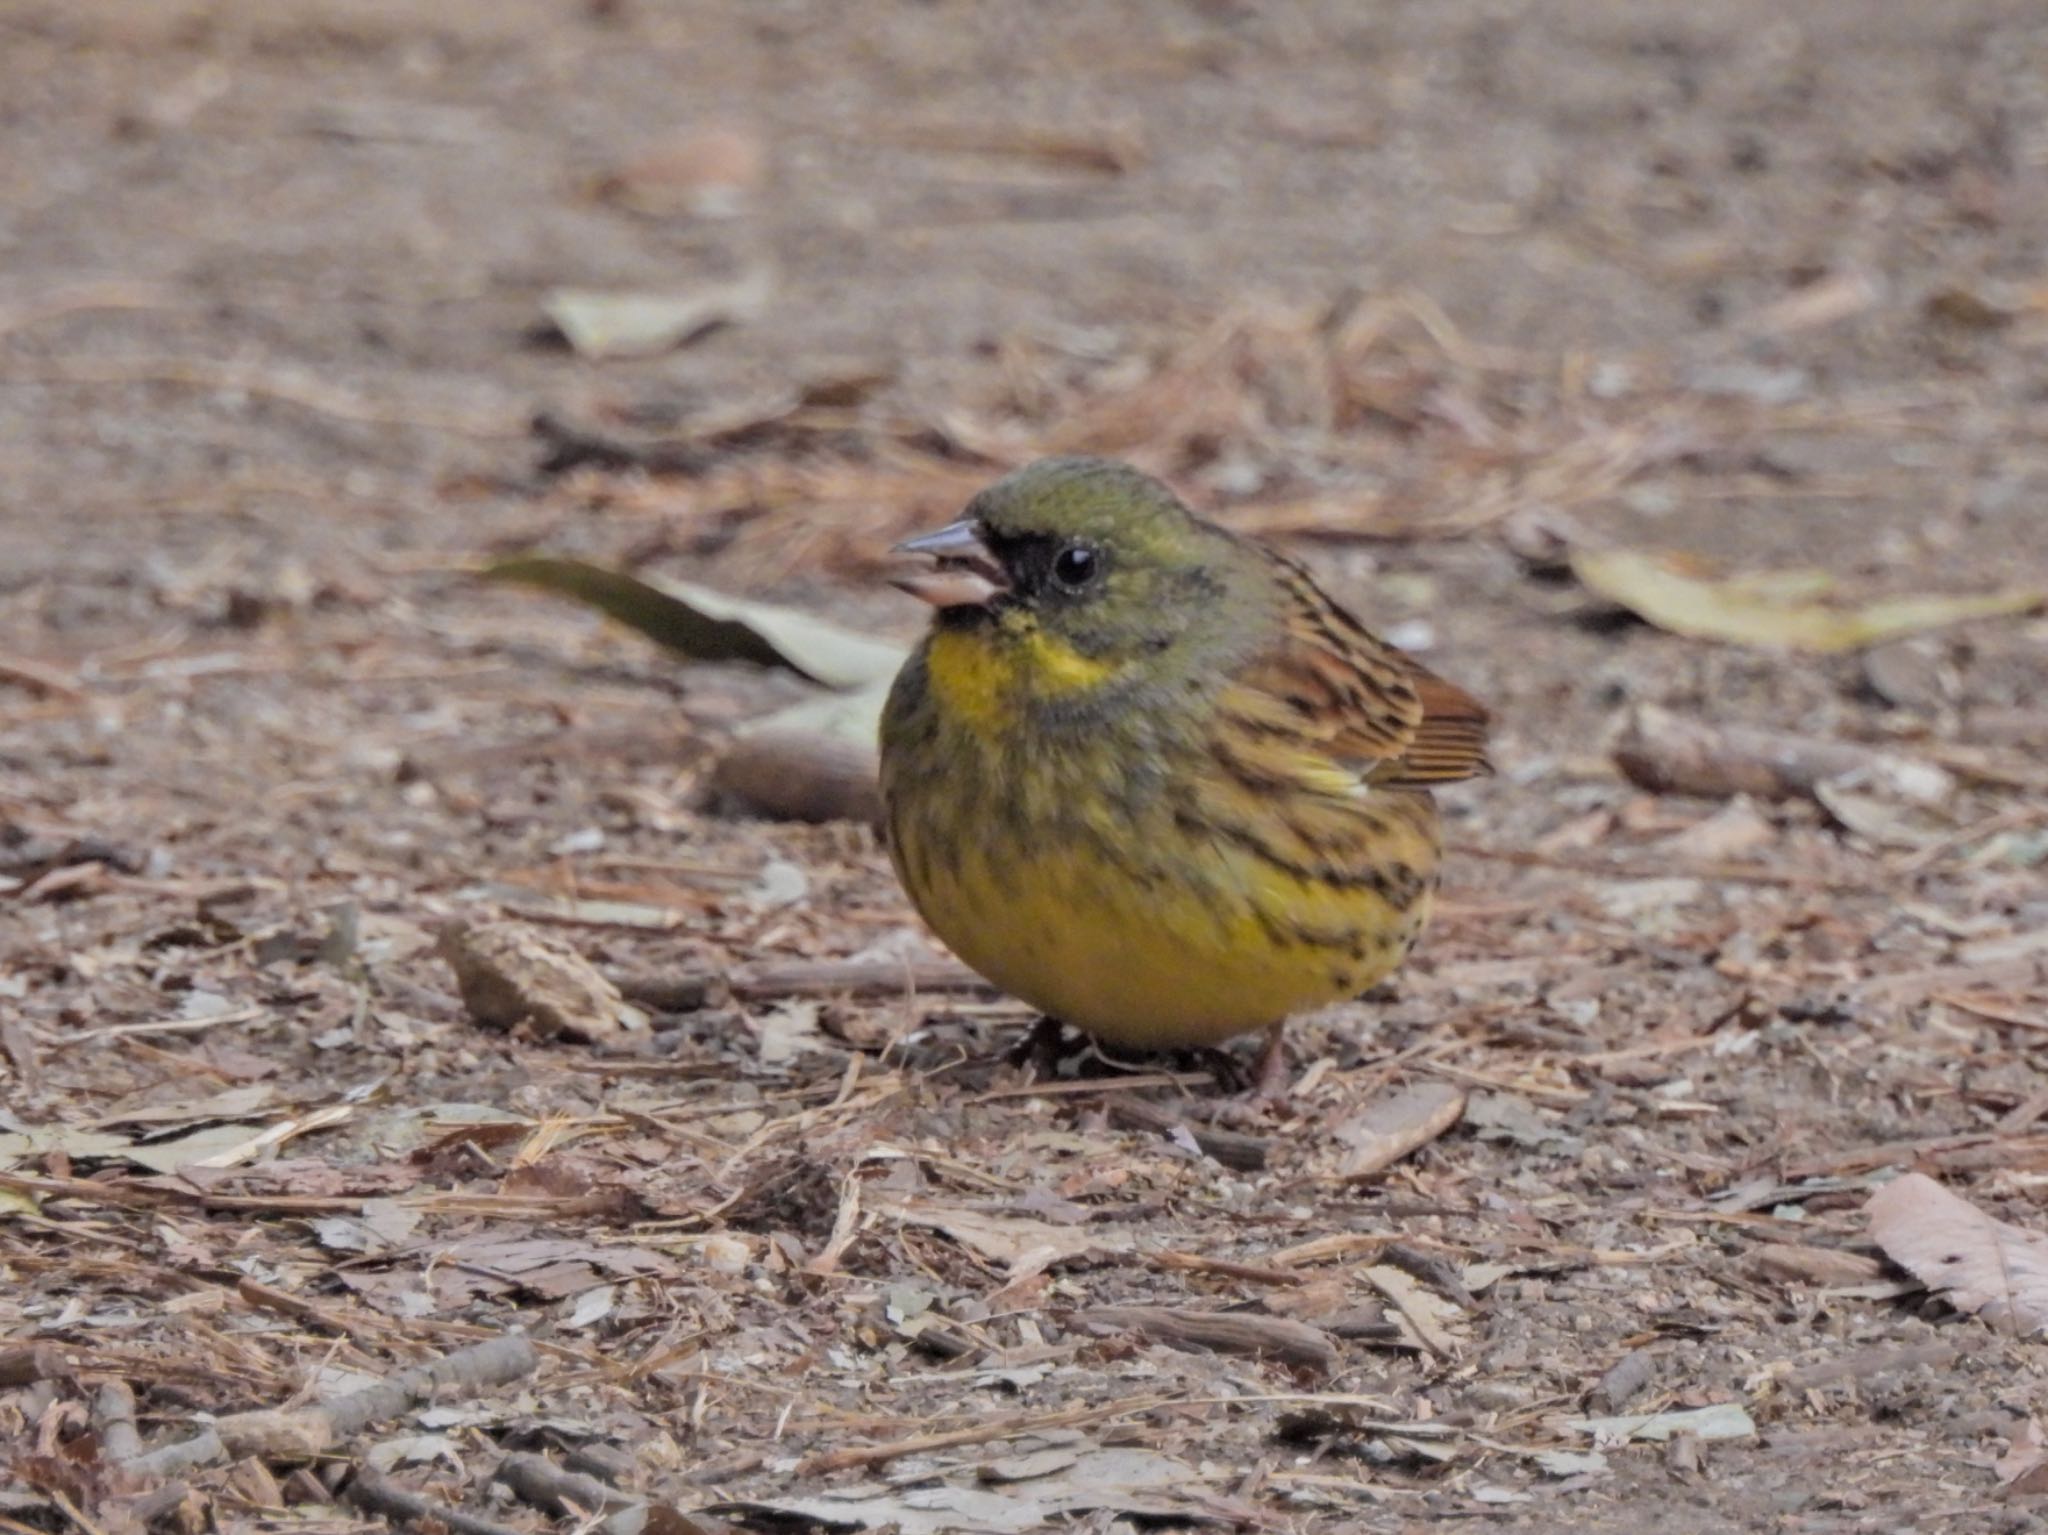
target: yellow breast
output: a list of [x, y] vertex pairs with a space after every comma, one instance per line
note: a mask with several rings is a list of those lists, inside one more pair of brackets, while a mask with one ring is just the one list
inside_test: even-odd
[[908, 815], [895, 826], [896, 857], [905, 885], [925, 919], [963, 961], [1018, 998], [1109, 1043], [1149, 1048], [1203, 1045], [1278, 1022], [1292, 1014], [1353, 996], [1395, 969], [1426, 919], [1435, 860], [1433, 829], [1406, 821], [1391, 835], [1385, 857], [1419, 873], [1415, 888], [1319, 882], [1280, 870], [1252, 854], [1160, 824], [1130, 827], [1121, 852], [1083, 839], [1045, 848], [994, 836], [941, 848], [926, 841], [928, 826]]

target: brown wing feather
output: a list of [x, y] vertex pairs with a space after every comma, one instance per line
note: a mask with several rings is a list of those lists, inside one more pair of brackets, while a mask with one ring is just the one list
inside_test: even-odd
[[1423, 711], [1414, 736], [1400, 756], [1372, 774], [1374, 782], [1396, 787], [1417, 787], [1461, 781], [1493, 772], [1486, 753], [1490, 717], [1486, 708], [1463, 689], [1429, 671], [1403, 653], [1395, 652], [1412, 670], [1412, 680]]
[[1354, 765], [1374, 786], [1420, 788], [1472, 778], [1491, 771], [1485, 752], [1489, 714], [1476, 699], [1376, 636], [1322, 592], [1301, 567], [1273, 554], [1288, 603], [1285, 644], [1240, 674], [1235, 715], [1253, 726], [1280, 718], [1295, 741], [1337, 762]]

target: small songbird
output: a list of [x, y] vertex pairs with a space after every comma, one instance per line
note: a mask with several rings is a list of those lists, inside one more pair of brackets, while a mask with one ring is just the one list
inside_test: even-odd
[[895, 867], [918, 912], [963, 961], [1008, 993], [1112, 1046], [1202, 1047], [1256, 1028], [1270, 1030], [1257, 1073], [1262, 1094], [1286, 1081], [1281, 1026], [1289, 1015], [1359, 994], [1398, 967], [1428, 919], [1441, 855], [1432, 787], [1487, 773], [1485, 708], [1361, 626], [1287, 557], [1197, 518], [1165, 485], [1122, 463], [1066, 457], [1030, 464], [981, 491], [953, 524], [898, 546], [932, 563], [896, 582], [937, 609], [931, 629], [895, 678], [879, 733], [885, 828]]

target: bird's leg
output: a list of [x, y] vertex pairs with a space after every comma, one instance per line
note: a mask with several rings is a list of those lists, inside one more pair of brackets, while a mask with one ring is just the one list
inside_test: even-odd
[[1011, 1050], [1008, 1059], [1011, 1065], [1021, 1067], [1029, 1066], [1037, 1079], [1052, 1079], [1056, 1074], [1064, 1042], [1064, 1029], [1059, 1020], [1049, 1015], [1041, 1015], [1027, 1035]]
[[1287, 1099], [1292, 1089], [1291, 1071], [1284, 1042], [1284, 1021], [1272, 1025], [1267, 1032], [1255, 1064], [1252, 1093], [1253, 1100], [1276, 1101]]

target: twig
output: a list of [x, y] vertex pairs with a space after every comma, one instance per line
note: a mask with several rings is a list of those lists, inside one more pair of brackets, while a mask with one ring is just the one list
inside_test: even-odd
[[245, 1277], [237, 1282], [237, 1293], [244, 1302], [255, 1308], [284, 1315], [313, 1324], [331, 1332], [363, 1342], [380, 1342], [390, 1334], [392, 1325], [374, 1317], [357, 1318]]
[[1899, 1347], [1876, 1345], [1855, 1349], [1845, 1354], [1791, 1370], [1779, 1379], [1778, 1384], [1794, 1392], [1803, 1391], [1844, 1379], [1864, 1379], [1893, 1370], [1908, 1370], [1926, 1367], [1941, 1371], [1955, 1362], [1959, 1351], [1954, 1343], [1939, 1341]]
[[42, 1343], [0, 1350], [0, 1388], [19, 1387], [61, 1377], [69, 1373], [65, 1357], [61, 1349], [54, 1344]]
[[795, 1475], [800, 1478], [858, 1467], [881, 1465], [907, 1455], [988, 1442], [1047, 1429], [1072, 1427], [1146, 1411], [1172, 1400], [1161, 1395], [1097, 1408], [1078, 1408], [1040, 1414], [1016, 1414], [976, 1426], [912, 1436], [877, 1445], [849, 1447], [808, 1456], [797, 1465]]
[[1182, 1351], [1271, 1356], [1297, 1369], [1325, 1376], [1336, 1370], [1340, 1356], [1334, 1340], [1320, 1328], [1292, 1319], [1237, 1312], [1208, 1312], [1161, 1306], [1106, 1306], [1072, 1313], [1071, 1322], [1082, 1327], [1135, 1332], [1147, 1339]]
[[[127, 1528], [147, 1530], [176, 1511], [193, 1496], [191, 1487], [183, 1481], [169, 1481], [147, 1491], [121, 1499], [120, 1505], [128, 1519], [132, 1521]], [[196, 1517], [181, 1523], [181, 1528], [198, 1528], [204, 1523], [203, 1519]]]
[[603, 1512], [606, 1516], [595, 1527], [606, 1535], [623, 1535], [646, 1524], [647, 1499], [617, 1491], [596, 1478], [559, 1467], [538, 1454], [509, 1454], [494, 1473], [494, 1479], [505, 1484], [518, 1497], [553, 1514], [591, 1516]]
[[348, 1501], [364, 1510], [407, 1522], [442, 1526], [463, 1535], [525, 1535], [521, 1531], [465, 1512], [395, 1485], [367, 1467], [358, 1467], [344, 1495]]
[[1126, 1129], [1141, 1129], [1169, 1135], [1177, 1129], [1186, 1131], [1203, 1153], [1223, 1166], [1242, 1171], [1260, 1171], [1266, 1167], [1270, 1142], [1262, 1138], [1199, 1123], [1146, 1100], [1120, 1095], [1105, 1100], [1110, 1120]]
[[124, 1468], [130, 1474], [144, 1479], [173, 1474], [226, 1459], [228, 1450], [214, 1429], [209, 1427], [190, 1438], [172, 1443], [142, 1454], [127, 1462]]
[[360, 1391], [294, 1410], [258, 1409], [221, 1418], [215, 1427], [233, 1454], [296, 1459], [311, 1458], [332, 1449], [372, 1423], [396, 1416], [448, 1386], [471, 1393], [522, 1377], [537, 1368], [539, 1357], [532, 1343], [522, 1335], [508, 1335], [464, 1349], [428, 1364], [407, 1369]]
[[903, 963], [885, 961], [819, 960], [784, 962], [744, 967], [733, 972], [729, 980], [732, 995], [741, 1000], [764, 1000], [809, 995], [894, 996], [916, 993], [969, 993], [994, 991], [988, 982], [963, 965], [949, 962]]
[[1714, 725], [1644, 706], [1633, 712], [1613, 750], [1615, 764], [1631, 783], [1655, 793], [1678, 793], [1718, 799], [1743, 794], [1768, 801], [1810, 798], [1828, 781], [1859, 775], [1884, 775], [1910, 780], [1946, 780], [1946, 772], [1932, 765], [1852, 742], [1812, 738], [1734, 725]]
[[41, 1491], [86, 1535], [107, 1535], [102, 1526], [88, 1516], [68, 1497], [57, 1487], [46, 1485]]
[[105, 1039], [171, 1033], [193, 1033], [219, 1026], [243, 1023], [264, 1017], [267, 1010], [260, 1005], [250, 1005], [191, 1018], [146, 1021], [101, 1026], [65, 1035], [57, 1041], [57, 1048], [68, 1049]]
[[1177, 1251], [1157, 1251], [1145, 1255], [1149, 1263], [1162, 1270], [1206, 1273], [1251, 1283], [1289, 1287], [1302, 1285], [1306, 1281], [1302, 1275], [1291, 1270]]
[[136, 1404], [133, 1390], [126, 1382], [115, 1380], [102, 1385], [96, 1395], [94, 1412], [99, 1422], [100, 1442], [106, 1457], [117, 1465], [125, 1465], [142, 1456], [143, 1448], [136, 1422]]
[[1029, 1082], [991, 1089], [961, 1100], [966, 1106], [1020, 1098], [1095, 1095], [1141, 1091], [1164, 1087], [1175, 1089], [1215, 1084], [1216, 1079], [1210, 1071], [1141, 1073], [1119, 1076], [1094, 1076], [1075, 1079]]
[[34, 693], [76, 703], [84, 700], [87, 695], [73, 680], [50, 667], [19, 657], [0, 654], [0, 682], [14, 683]]
[[216, 1211], [239, 1211], [272, 1216], [358, 1214], [363, 1202], [361, 1197], [221, 1195], [157, 1183], [146, 1184], [106, 1182], [75, 1178], [36, 1177], [0, 1172], [0, 1189], [124, 1208], [153, 1209], [167, 1203], [188, 1205]]

